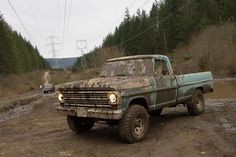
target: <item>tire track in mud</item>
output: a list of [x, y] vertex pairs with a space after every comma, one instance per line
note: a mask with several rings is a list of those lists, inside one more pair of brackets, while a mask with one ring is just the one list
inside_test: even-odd
[[9, 111], [4, 112], [1, 114], [0, 115], [0, 123], [4, 121], [19, 117], [20, 116], [27, 114], [31, 112], [33, 108], [33, 105], [31, 104], [27, 104], [29, 105], [19, 106], [14, 108], [9, 110]]
[[0, 123], [4, 121], [18, 117], [22, 115], [24, 115], [29, 113], [32, 111], [33, 107], [35, 104], [39, 104], [41, 102], [39, 102], [42, 97], [40, 94], [32, 94], [34, 95], [25, 96], [15, 99], [11, 99], [7, 101], [6, 100], [1, 102], [0, 103]]

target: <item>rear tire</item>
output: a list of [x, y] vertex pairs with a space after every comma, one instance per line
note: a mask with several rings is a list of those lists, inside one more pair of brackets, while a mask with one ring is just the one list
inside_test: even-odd
[[67, 121], [69, 128], [73, 131], [77, 133], [81, 133], [86, 132], [91, 130], [91, 129], [94, 125], [95, 121], [93, 119], [87, 118], [78, 117], [72, 116], [67, 116]]
[[120, 120], [119, 125], [119, 134], [122, 140], [130, 143], [134, 143], [142, 140], [146, 136], [149, 126], [149, 117], [147, 111], [143, 106], [139, 105], [130, 105], [124, 117]]
[[193, 94], [193, 96], [191, 102], [187, 103], [187, 107], [188, 111], [191, 115], [198, 115], [204, 112], [205, 104], [204, 96], [202, 91], [200, 89], [196, 89]]

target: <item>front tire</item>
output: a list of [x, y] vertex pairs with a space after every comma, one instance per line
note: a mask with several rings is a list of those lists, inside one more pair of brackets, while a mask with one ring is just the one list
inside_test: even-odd
[[187, 103], [187, 107], [188, 111], [191, 115], [198, 115], [204, 112], [205, 104], [204, 96], [202, 91], [200, 89], [196, 89], [193, 94], [193, 96], [191, 102]]
[[147, 111], [143, 106], [139, 105], [130, 105], [124, 117], [120, 120], [119, 125], [119, 134], [122, 140], [130, 143], [134, 143], [142, 140], [146, 136], [149, 126], [149, 117]]
[[90, 131], [91, 129], [94, 125], [95, 121], [93, 119], [87, 118], [78, 117], [72, 116], [67, 116], [67, 122], [70, 129], [76, 133], [82, 133]]

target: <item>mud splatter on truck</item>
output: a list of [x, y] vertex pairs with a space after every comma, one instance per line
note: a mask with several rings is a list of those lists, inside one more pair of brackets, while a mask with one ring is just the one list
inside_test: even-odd
[[175, 107], [179, 104], [183, 104], [187, 106], [188, 112], [193, 115], [201, 114], [204, 110], [205, 103], [203, 94], [209, 92], [213, 92], [213, 80], [211, 72], [206, 72], [183, 75], [174, 75], [169, 59], [165, 56], [161, 55], [142, 55], [140, 56], [132, 56], [110, 59], [105, 66], [99, 78], [78, 81], [62, 85], [58, 90], [58, 98], [60, 102], [60, 105], [57, 109], [60, 114], [66, 115], [69, 127], [75, 132], [80, 133], [90, 130], [96, 121], [103, 121], [113, 125], [118, 125], [120, 137], [125, 141], [132, 143], [142, 140], [147, 133], [149, 126], [149, 115], [159, 115], [164, 107]]

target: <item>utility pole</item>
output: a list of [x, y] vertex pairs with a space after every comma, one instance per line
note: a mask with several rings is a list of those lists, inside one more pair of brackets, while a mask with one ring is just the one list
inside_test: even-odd
[[51, 43], [46, 44], [46, 46], [50, 46], [52, 48], [47, 52], [51, 52], [52, 53], [52, 57], [54, 60], [54, 66], [57, 70], [59, 68], [58, 63], [56, 52], [60, 51], [56, 49], [56, 45], [59, 45], [61, 43], [56, 43], [55, 41], [57, 38], [57, 36], [50, 36], [46, 39]]
[[164, 41], [165, 49], [165, 53], [167, 53], [167, 46], [166, 35], [165, 30], [163, 35]]
[[83, 68], [83, 69], [87, 68], [87, 64], [86, 59], [84, 53], [85, 55], [85, 51], [87, 51], [87, 40], [77, 40], [76, 43], [76, 53], [79, 53], [80, 51], [81, 59], [81, 68]]

